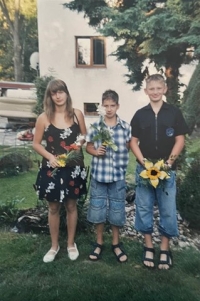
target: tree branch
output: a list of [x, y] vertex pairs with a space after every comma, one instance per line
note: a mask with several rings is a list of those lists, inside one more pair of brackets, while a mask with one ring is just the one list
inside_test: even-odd
[[7, 6], [6, 5], [5, 0], [0, 0], [0, 6], [5, 17], [7, 21], [7, 22], [9, 25], [12, 32], [13, 35], [14, 33], [14, 25], [10, 18], [10, 17]]

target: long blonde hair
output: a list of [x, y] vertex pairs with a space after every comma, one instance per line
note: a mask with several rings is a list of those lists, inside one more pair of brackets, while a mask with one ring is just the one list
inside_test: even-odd
[[73, 115], [72, 100], [68, 90], [67, 86], [64, 81], [63, 81], [59, 79], [52, 79], [48, 84], [45, 92], [43, 104], [44, 106], [44, 110], [46, 114], [49, 121], [52, 121], [55, 111], [55, 105], [52, 99], [51, 94], [51, 93], [55, 93], [58, 91], [63, 91], [67, 94], [66, 109], [66, 115], [71, 118]]

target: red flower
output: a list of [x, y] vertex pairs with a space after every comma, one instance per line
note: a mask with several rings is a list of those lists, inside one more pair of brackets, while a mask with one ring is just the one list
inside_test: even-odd
[[65, 150], [66, 149], [68, 151], [73, 150], [77, 150], [80, 148], [75, 144], [75, 143], [68, 146], [63, 146]]
[[70, 146], [63, 146], [64, 149], [68, 151], [70, 150]]
[[69, 184], [70, 186], [74, 186], [74, 181], [70, 181]]
[[49, 142], [53, 142], [54, 141], [52, 136], [49, 136], [48, 139]]
[[65, 145], [66, 147], [65, 141], [61, 141], [60, 144], [61, 147], [65, 148]]
[[48, 170], [47, 172], [47, 176], [50, 177], [52, 176], [51, 170]]
[[73, 144], [71, 144], [70, 147], [71, 150], [78, 150], [79, 149], [79, 145], [78, 147], [75, 143]]
[[74, 191], [75, 194], [79, 194], [79, 188], [76, 188]]

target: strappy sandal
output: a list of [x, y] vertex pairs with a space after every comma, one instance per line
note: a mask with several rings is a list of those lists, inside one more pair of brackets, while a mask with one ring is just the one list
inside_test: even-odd
[[173, 266], [173, 259], [172, 252], [169, 250], [160, 250], [159, 256], [162, 256], [160, 255], [165, 254], [166, 256], [166, 260], [160, 260], [159, 258], [158, 266], [161, 265], [168, 265], [169, 268]]
[[[119, 244], [113, 245], [111, 246], [112, 250], [112, 251], [116, 257], [118, 262], [123, 263], [127, 262], [128, 258], [127, 255], [124, 250], [122, 246], [124, 245], [121, 243], [117, 243]], [[126, 260], [123, 261], [119, 259], [123, 256], [125, 255], [127, 257]], [[115, 251], [117, 247], [118, 248], [119, 248], [121, 252], [118, 254], [117, 255]]]
[[[96, 243], [94, 243], [93, 246], [93, 248], [89, 256], [89, 259], [92, 261], [96, 261], [100, 259], [101, 259], [101, 254], [103, 249], [103, 245]], [[98, 247], [100, 250], [100, 252], [99, 253], [95, 252], [95, 251]], [[95, 256], [97, 258], [91, 258], [91, 256]]]
[[[154, 258], [150, 258], [146, 257], [146, 252], [150, 252], [154, 254], [155, 256], [155, 249], [153, 248], [149, 248], [145, 246], [144, 245], [143, 252], [143, 256], [142, 261], [144, 266], [148, 268], [153, 269], [155, 266], [154, 262]], [[153, 266], [149, 266], [144, 263], [145, 261], [152, 262], [154, 265]]]

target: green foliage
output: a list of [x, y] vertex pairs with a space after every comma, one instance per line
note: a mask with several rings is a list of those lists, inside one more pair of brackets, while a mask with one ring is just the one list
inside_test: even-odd
[[19, 204], [23, 202], [24, 199], [23, 198], [21, 199], [16, 199], [9, 201], [4, 202], [0, 202], [0, 221], [5, 224], [8, 225], [9, 225], [14, 222], [16, 222], [18, 216], [20, 211], [19, 206]]
[[30, 65], [30, 58], [31, 54], [38, 51], [38, 37], [37, 20], [37, 16], [35, 13], [35, 15], [23, 22], [25, 23], [23, 28], [21, 32], [21, 37], [23, 49], [23, 81], [28, 82], [32, 82], [36, 79], [37, 75], [37, 71], [31, 68]]
[[[158, 1], [141, 0], [139, 1], [130, 0], [116, 1], [115, 6], [111, 7], [108, 3], [105, 5], [106, 1], [78, 0], [74, 0], [64, 5], [70, 9], [85, 12], [85, 17], [89, 17], [89, 24], [97, 29], [105, 36], [113, 37], [115, 41], [122, 41], [113, 54], [119, 61], [123, 61], [128, 70], [126, 75], [128, 83], [132, 85], [134, 90], [139, 90], [142, 86], [143, 80], [149, 73], [149, 62], [153, 63], [158, 71], [165, 74], [167, 79], [168, 89], [166, 97], [168, 102], [178, 105], [179, 95], [179, 90], [181, 86], [179, 69], [183, 63], [188, 63], [195, 59], [199, 59], [200, 47], [199, 31], [200, 23], [200, 5], [199, 1], [172, 0]], [[189, 47], [194, 50], [194, 57], [187, 51]]]
[[[16, 68], [13, 58], [17, 57], [20, 53], [20, 57], [18, 57], [20, 64], [19, 68], [23, 68], [22, 72], [21, 77], [18, 81], [32, 82], [37, 75], [36, 71], [30, 68], [30, 56], [34, 51], [38, 51], [38, 40], [37, 23], [36, 0], [21, 0], [19, 12], [16, 8], [17, 1], [13, 1], [9, 0], [5, 1], [0, 0], [0, 41], [1, 45], [0, 58], [0, 79], [5, 80], [15, 80]], [[15, 42], [19, 40], [19, 47], [14, 46]], [[18, 21], [19, 29], [16, 25]], [[16, 47], [19, 50], [16, 53]]]
[[36, 113], [38, 115], [42, 113], [43, 111], [43, 102], [46, 88], [48, 84], [54, 77], [52, 76], [45, 76], [41, 77], [37, 77], [35, 81], [36, 93], [37, 97], [37, 101], [36, 105], [34, 109], [34, 113]]
[[177, 204], [179, 210], [182, 217], [186, 219], [190, 224], [190, 226], [199, 230], [200, 230], [200, 218], [199, 220], [200, 212], [200, 172], [199, 174], [200, 168], [200, 155], [199, 150], [187, 157], [185, 162], [185, 166], [182, 166], [183, 171], [181, 175], [179, 175], [178, 183]]
[[10, 34], [8, 29], [4, 25], [4, 21], [1, 15], [0, 18], [0, 42], [1, 46], [0, 57], [0, 79], [5, 80], [14, 80], [14, 74], [13, 61], [12, 42], [10, 39]]
[[200, 84], [199, 86], [200, 78], [200, 64], [198, 64], [191, 78], [187, 88], [185, 91], [183, 101], [183, 107], [182, 105], [184, 115], [185, 117], [190, 130], [190, 135], [196, 126], [200, 127], [200, 96], [199, 98], [200, 92]]
[[[172, 301], [199, 301], [200, 288], [199, 290], [200, 262], [199, 251], [190, 248], [185, 250], [174, 250], [174, 267], [169, 271], [159, 271], [156, 267], [154, 271], [149, 271], [142, 266], [141, 255], [142, 257], [142, 245], [133, 239], [121, 238], [129, 258], [127, 264], [119, 264], [111, 250], [111, 235], [105, 234], [104, 239], [104, 249], [102, 255], [102, 259], [95, 263], [88, 260], [88, 256], [91, 248], [90, 243], [94, 240], [94, 235], [90, 234], [78, 234], [76, 237], [76, 242], [79, 249], [80, 255], [76, 261], [70, 261], [67, 255], [66, 244], [66, 235], [59, 236], [60, 250], [54, 262], [47, 264], [42, 263], [42, 258], [48, 250], [50, 246], [50, 239], [49, 235], [37, 235], [25, 234], [17, 235], [13, 233], [5, 232], [0, 232], [0, 264], [1, 268], [0, 279], [1, 286], [0, 287], [1, 299], [4, 301], [23, 301], [27, 300], [48, 301], [102, 301], [106, 300], [113, 301], [145, 301], [166, 301], [170, 299]], [[158, 259], [159, 250], [156, 247], [156, 264]]]
[[28, 171], [32, 166], [32, 162], [29, 156], [27, 155], [22, 154], [18, 152], [12, 152], [10, 153], [5, 155], [1, 157], [0, 158], [0, 177], [7, 177], [15, 175], [18, 175], [20, 171], [21, 172]]

